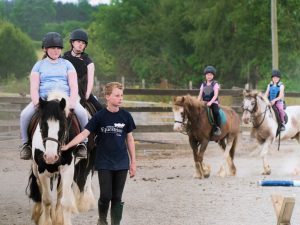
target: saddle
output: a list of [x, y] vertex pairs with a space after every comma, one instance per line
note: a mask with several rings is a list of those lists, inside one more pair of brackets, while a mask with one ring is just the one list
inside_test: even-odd
[[[39, 110], [37, 110], [32, 117], [29, 124], [27, 132], [28, 132], [29, 142], [31, 144], [33, 136], [34, 133], [40, 120], [40, 115]], [[67, 122], [69, 127], [73, 129], [76, 135], [80, 133], [80, 124], [78, 119], [75, 113], [71, 111], [67, 118]]]
[[[226, 123], [227, 120], [225, 112], [220, 108], [219, 109], [219, 124], [221, 124], [221, 125]], [[211, 108], [207, 107], [207, 112], [208, 120], [211, 126], [212, 124], [212, 127], [215, 123], [213, 113]]]
[[97, 110], [94, 105], [93, 105], [91, 101], [83, 99], [81, 99], [80, 102], [81, 105], [86, 109], [89, 114], [89, 115], [93, 116], [97, 111]]

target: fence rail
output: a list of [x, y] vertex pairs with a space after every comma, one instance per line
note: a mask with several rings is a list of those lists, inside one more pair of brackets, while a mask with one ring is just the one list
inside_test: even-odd
[[[196, 89], [141, 89], [125, 88], [124, 93], [126, 95], [140, 95], [163, 96], [176, 96], [189, 94], [193, 96], [197, 96], [200, 90]], [[10, 97], [0, 96], [0, 103], [5, 106], [0, 107], [0, 116], [3, 114], [14, 116], [13, 119], [19, 116], [19, 112], [30, 102], [30, 97], [18, 96], [17, 95]], [[231, 96], [233, 101], [232, 102], [232, 107], [239, 113], [241, 113], [241, 109], [240, 107], [242, 99], [242, 89], [220, 89], [220, 96]], [[162, 124], [138, 125], [136, 132], [172, 132], [172, 126], [173, 122], [169, 121]], [[152, 106], [148, 107], [140, 106], [129, 106], [124, 108], [130, 112], [137, 113], [135, 112], [154, 113], [172, 113], [172, 106], [162, 107]], [[13, 126], [8, 123], [1, 123], [1, 126], [5, 126], [5, 130], [9, 130], [16, 129], [17, 125], [15, 123]], [[285, 95], [287, 97], [300, 97], [300, 93], [287, 92]], [[10, 108], [9, 105], [14, 105], [14, 107]], [[3, 119], [8, 120], [4, 116]], [[8, 110], [11, 109], [11, 111]]]

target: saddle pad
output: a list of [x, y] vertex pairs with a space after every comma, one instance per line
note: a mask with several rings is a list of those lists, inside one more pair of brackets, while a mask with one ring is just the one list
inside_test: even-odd
[[219, 111], [220, 118], [221, 122], [220, 120], [221, 124], [225, 124], [227, 121], [226, 115], [224, 111], [221, 109]]
[[[221, 125], [226, 123], [227, 121], [226, 115], [224, 111], [220, 108], [219, 110], [219, 114], [220, 122]], [[214, 120], [212, 111], [208, 106], [207, 110], [208, 118], [210, 124], [212, 125], [214, 124]]]

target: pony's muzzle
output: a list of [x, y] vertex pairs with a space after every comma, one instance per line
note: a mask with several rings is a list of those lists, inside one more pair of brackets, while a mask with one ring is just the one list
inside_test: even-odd
[[57, 154], [51, 155], [44, 154], [43, 157], [46, 163], [49, 164], [53, 164], [57, 162], [59, 158], [59, 156]]
[[182, 123], [176, 122], [175, 121], [173, 128], [174, 131], [181, 132], [183, 130]]

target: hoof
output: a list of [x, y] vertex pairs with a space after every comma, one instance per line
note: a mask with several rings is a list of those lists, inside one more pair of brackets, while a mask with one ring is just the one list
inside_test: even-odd
[[195, 173], [194, 175], [193, 173], [193, 178], [196, 179], [202, 179], [203, 177], [197, 173]]
[[270, 175], [271, 174], [271, 170], [267, 171], [263, 171], [262, 174], [263, 175]]
[[208, 174], [204, 174], [204, 178], [209, 178], [210, 174], [209, 172]]
[[295, 175], [299, 175], [300, 173], [299, 169], [296, 168], [296, 170], [295, 168], [292, 174]]
[[206, 164], [208, 165], [204, 165], [203, 163], [203, 174], [204, 178], [208, 178], [210, 175], [211, 169], [210, 165]]
[[226, 172], [224, 168], [222, 167], [224, 166], [222, 166], [217, 174], [219, 176], [223, 178], [226, 176]]

